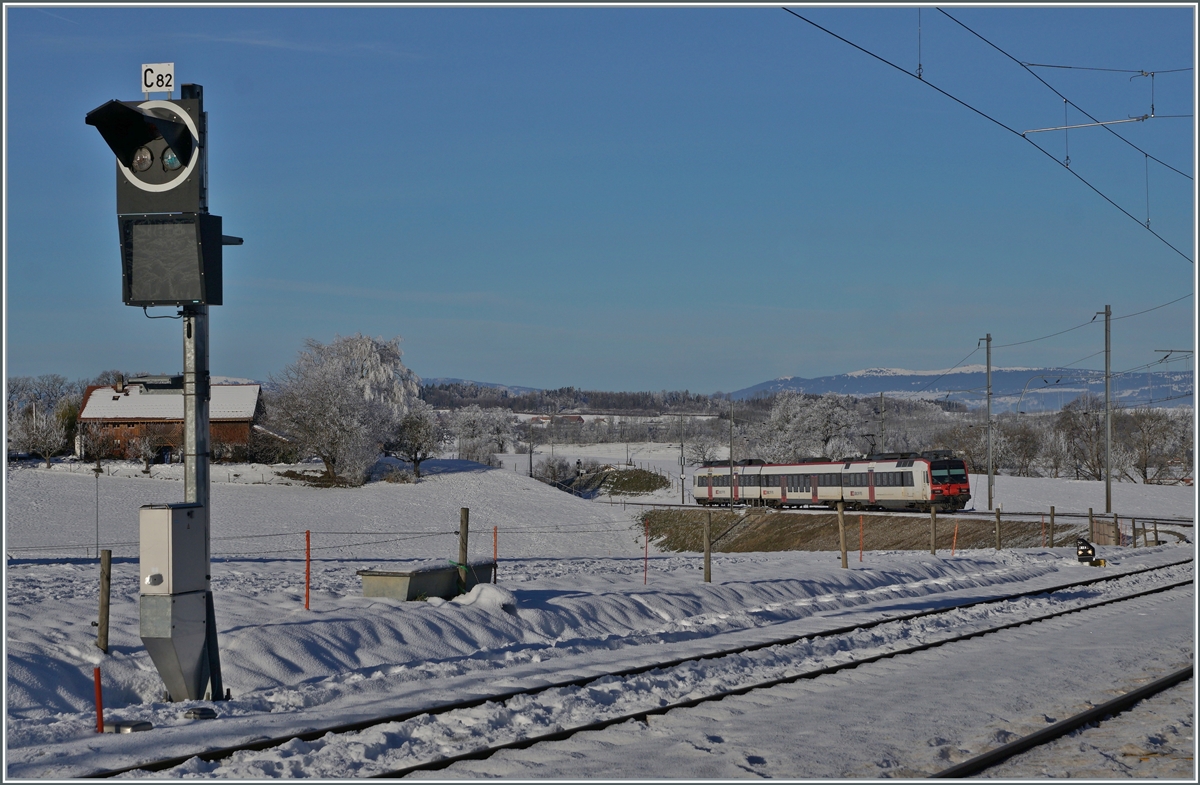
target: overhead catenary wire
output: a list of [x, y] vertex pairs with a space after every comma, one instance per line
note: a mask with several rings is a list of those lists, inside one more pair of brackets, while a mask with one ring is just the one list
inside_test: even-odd
[[1194, 70], [1190, 67], [1175, 69], [1157, 69], [1149, 72], [1142, 69], [1122, 69], [1061, 65], [1024, 62], [1020, 62], [1021, 65], [1027, 67], [1037, 67], [1062, 69], [1098, 71], [1125, 73], [1131, 73], [1139, 75], [1147, 75], [1153, 73], [1170, 73], [1188, 71]]
[[[951, 100], [1027, 142], [1044, 155], [1070, 173], [1078, 180], [1103, 199], [1188, 262], [1194, 264], [1194, 261], [1165, 238], [1146, 226], [1138, 219], [1114, 201], [1076, 171], [1066, 166], [1051, 153], [1018, 131], [922, 78], [918, 80]], [[783, 10], [827, 34], [877, 60], [913, 78], [917, 78], [915, 74], [835, 33], [788, 8], [784, 7]]]
[[[944, 9], [938, 8], [939, 12], [988, 45], [1023, 68], [1054, 93], [1075, 108], [1094, 122], [1100, 123], [1096, 118], [1073, 102], [1069, 101], [1065, 96], [1030, 69], [1030, 65], [1022, 62], [994, 43], [949, 14]], [[1167, 168], [1192, 181], [1192, 176], [1149, 154], [1145, 151], [1107, 126], [1102, 126], [1116, 137], [1130, 146]], [[1156, 73], [1167, 73], [1191, 70], [1190, 68], [1165, 70]], [[1139, 70], [1137, 75], [1144, 75], [1149, 72]], [[1107, 70], [1105, 69], [1080, 69], [1084, 70]], [[1060, 66], [1041, 66], [1045, 67], [1062, 67]]]

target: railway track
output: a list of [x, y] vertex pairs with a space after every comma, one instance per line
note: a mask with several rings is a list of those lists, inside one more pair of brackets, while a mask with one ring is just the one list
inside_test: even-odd
[[972, 776], [988, 769], [1014, 756], [1050, 742], [1084, 726], [1102, 721], [1132, 707], [1146, 699], [1193, 677], [1194, 666], [1190, 665], [1149, 683], [1144, 686], [1058, 722], [1034, 733], [1000, 746], [934, 774], [931, 778], [963, 778]]
[[[1018, 599], [1057, 593], [1159, 571], [1191, 563], [1191, 558], [1160, 565], [1020, 592], [899, 615], [882, 617], [841, 627], [668, 660], [612, 672], [433, 706], [284, 736], [135, 764], [122, 768], [94, 772], [86, 777], [101, 778], [136, 771], [164, 771], [196, 758], [206, 762], [222, 761], [240, 752], [264, 751], [296, 741], [314, 741], [330, 734], [350, 734], [389, 723], [399, 723], [426, 715], [438, 715], [531, 697], [557, 690], [586, 687], [608, 679], [625, 679], [654, 671], [665, 671], [692, 663], [758, 652], [805, 642], [824, 641], [885, 625], [909, 624], [928, 618], [1000, 604]], [[419, 771], [439, 770], [460, 761], [484, 759], [502, 750], [519, 749], [634, 720], [645, 722], [647, 717], [784, 684], [792, 683], [1009, 629], [1192, 585], [1191, 578], [1140, 591], [984, 628], [899, 649], [890, 650], [820, 668], [778, 676], [684, 700], [607, 717], [600, 720], [441, 757], [375, 775], [381, 777], [399, 777]]]

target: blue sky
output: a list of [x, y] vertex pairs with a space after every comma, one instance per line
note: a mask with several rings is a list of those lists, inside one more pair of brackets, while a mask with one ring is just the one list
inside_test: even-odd
[[[1029, 136], [1131, 214], [1183, 253], [1177, 253], [1027, 142], [919, 82], [773, 6], [750, 8], [130, 8], [6, 7], [6, 139], [5, 357], [8, 375], [91, 376], [104, 369], [177, 373], [182, 364], [179, 322], [150, 320], [121, 302], [113, 156], [83, 115], [110, 99], [135, 100], [141, 63], [174, 62], [178, 81], [203, 84], [210, 127], [210, 207], [246, 245], [225, 250], [225, 305], [212, 309], [212, 373], [264, 379], [293, 361], [304, 340], [360, 333], [404, 339], [405, 361], [416, 373], [540, 387], [733, 390], [785, 374], [812, 377], [872, 367], [947, 368], [963, 358], [987, 332], [999, 346], [1085, 323], [1108, 302], [1120, 317], [1194, 292], [1194, 70], [1195, 53], [1192, 7], [946, 8], [952, 16], [1021, 61], [1077, 68], [1033, 70], [1100, 121], [1145, 114], [1154, 99], [1156, 119], [1111, 127], [1138, 148], [1189, 175], [1177, 175], [1100, 127]], [[799, 14], [912, 72], [921, 63], [924, 79], [1017, 131], [1064, 124], [1064, 102], [1031, 74], [934, 9], [793, 7]], [[1192, 298], [1113, 324], [1113, 370], [1154, 361], [1154, 350], [1191, 348], [1196, 304]], [[1100, 324], [1049, 339], [993, 351], [996, 366], [1068, 364], [1104, 347]], [[1085, 67], [1155, 71], [1154, 79]], [[1072, 107], [1067, 123], [1089, 122]], [[1079, 366], [1103, 368], [1102, 355]]]

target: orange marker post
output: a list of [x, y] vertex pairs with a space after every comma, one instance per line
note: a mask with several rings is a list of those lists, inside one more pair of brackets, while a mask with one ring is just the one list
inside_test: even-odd
[[311, 576], [310, 561], [311, 552], [310, 543], [310, 531], [306, 530], [305, 534], [306, 540], [306, 558], [305, 589], [305, 609], [310, 610], [310, 574]]
[[954, 556], [956, 551], [956, 546], [958, 526], [958, 522], [956, 519], [954, 533], [952, 543], [952, 556]]
[[97, 726], [97, 733], [104, 733], [103, 709], [100, 668], [95, 666], [94, 671], [95, 699]]
[[1045, 522], [1045, 515], [1043, 514], [1041, 515], [1042, 531], [1042, 547], [1045, 547], [1046, 543]]

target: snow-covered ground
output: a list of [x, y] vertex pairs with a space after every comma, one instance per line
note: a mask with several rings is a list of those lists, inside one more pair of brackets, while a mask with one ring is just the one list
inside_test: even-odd
[[[438, 703], [848, 623], [866, 618], [1091, 576], [1068, 548], [945, 553], [869, 552], [845, 571], [832, 553], [715, 554], [712, 584], [703, 583], [699, 555], [651, 552], [646, 576], [636, 508], [574, 498], [526, 477], [527, 456], [506, 456], [506, 468], [489, 470], [458, 461], [430, 461], [428, 479], [414, 485], [375, 483], [356, 489], [320, 489], [288, 484], [269, 467], [213, 467], [213, 580], [224, 679], [234, 695], [214, 722], [186, 720], [187, 704], [163, 703], [161, 682], [137, 635], [137, 507], [182, 498], [179, 466], [157, 466], [149, 479], [135, 465], [115, 465], [99, 480], [83, 466], [9, 468], [6, 485], [6, 771], [8, 778], [54, 778]], [[679, 712], [434, 773], [439, 779], [490, 776], [554, 778], [847, 777], [918, 776], [943, 768], [989, 746], [1189, 663], [1195, 654], [1195, 594], [1186, 589], [981, 639], [725, 702], [708, 709]], [[505, 707], [489, 706], [445, 722], [430, 717], [366, 732], [351, 740], [324, 739], [211, 764], [194, 761], [163, 775], [241, 778], [365, 776], [519, 732], [536, 733], [650, 701], [651, 705], [772, 672], [817, 668], [847, 652], [813, 645], [784, 654], [706, 665], [669, 678], [650, 674], [617, 694], [599, 686]], [[1058, 741], [1076, 753], [1038, 758], [1038, 750], [1007, 764], [1004, 776], [1142, 776], [1190, 778], [1194, 772], [1194, 682], [1116, 724]], [[406, 603], [362, 596], [358, 571], [456, 559], [459, 508], [470, 507], [471, 559], [499, 556], [499, 582], [452, 602]], [[1000, 477], [997, 495], [1007, 509], [1080, 511], [1103, 506], [1103, 484]], [[1113, 495], [1124, 514], [1192, 517], [1193, 489], [1117, 485]], [[101, 546], [114, 549], [110, 652], [105, 655], [94, 646], [98, 583], [95, 549], [97, 510]], [[1189, 544], [1136, 549], [1100, 548], [1113, 570], [1178, 560], [1194, 554]], [[94, 732], [92, 669], [102, 669], [108, 720], [150, 720], [151, 732], [100, 736]], [[892, 648], [947, 632], [935, 626], [863, 633], [845, 646]], [[660, 461], [677, 472], [677, 448], [638, 444], [637, 463]], [[313, 609], [304, 610], [304, 530], [313, 532]], [[957, 611], [950, 627], [985, 623], [987, 618]], [[1173, 568], [1177, 580], [1195, 575], [1189, 566]], [[678, 489], [653, 495], [678, 504]], [[1032, 597], [1012, 612], [1048, 602]], [[625, 445], [601, 445], [623, 459]], [[564, 457], [605, 457], [580, 450]], [[1080, 591], [1078, 602], [1103, 593]]]

